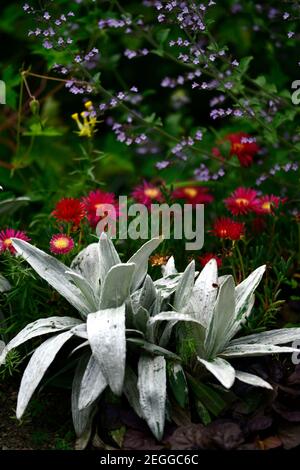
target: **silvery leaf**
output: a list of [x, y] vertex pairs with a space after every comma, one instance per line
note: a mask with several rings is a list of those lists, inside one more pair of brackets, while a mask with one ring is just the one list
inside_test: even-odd
[[278, 329], [250, 335], [230, 341], [230, 345], [237, 345], [245, 343], [250, 344], [272, 344], [274, 345], [290, 343], [300, 338], [300, 328], [295, 328], [291, 327], [293, 328], [288, 328]]
[[156, 290], [153, 282], [150, 276], [148, 275], [147, 275], [143, 284], [141, 288], [134, 292], [131, 296], [132, 303], [133, 307], [135, 310], [141, 306], [147, 310], [149, 310], [155, 301], [157, 296]]
[[99, 306], [101, 310], [109, 308], [115, 308], [121, 306], [126, 300], [130, 294], [130, 286], [131, 288], [134, 272], [136, 267], [135, 264], [119, 264], [112, 267], [108, 272], [104, 280], [101, 291], [100, 306]]
[[157, 290], [161, 295], [162, 299], [166, 299], [170, 297], [175, 291], [182, 276], [182, 273], [180, 273], [176, 274], [170, 275], [164, 278], [161, 278], [155, 281], [154, 282], [155, 287]]
[[164, 357], [160, 356], [153, 357], [144, 355], [140, 357], [138, 365], [138, 381], [139, 399], [141, 408], [143, 415], [155, 437], [159, 440], [162, 438], [164, 429], [165, 417], [166, 395], [166, 363]]
[[159, 245], [162, 241], [162, 238], [153, 238], [144, 244], [128, 261], [128, 263], [135, 263], [136, 267], [133, 279], [132, 290], [133, 291], [140, 287], [140, 286], [144, 280], [147, 273], [148, 267], [148, 262], [149, 258], [152, 253]]
[[229, 340], [228, 326], [231, 324], [235, 311], [235, 284], [232, 276], [226, 276], [218, 291], [217, 299], [215, 303], [212, 318], [209, 324], [205, 341], [205, 347], [208, 356], [213, 355], [222, 350]]
[[3, 293], [9, 291], [11, 288], [11, 286], [9, 282], [4, 276], [0, 274], [0, 292]]
[[159, 314], [149, 319], [149, 325], [151, 325], [157, 322], [158, 321], [172, 321], [170, 322], [176, 321], [174, 322], [183, 321], [192, 322], [200, 324], [195, 318], [187, 314], [175, 312], [176, 311], [165, 311], [167, 312], [162, 312]]
[[233, 367], [225, 360], [219, 357], [217, 357], [211, 360], [204, 360], [203, 358], [197, 357], [198, 361], [202, 363], [206, 368], [209, 371], [215, 376], [224, 387], [228, 389], [231, 388], [235, 380], [235, 371]]
[[6, 356], [8, 352], [24, 343], [29, 340], [38, 336], [46, 334], [57, 333], [71, 328], [77, 325], [82, 324], [81, 320], [76, 319], [71, 317], [61, 317], [57, 316], [55, 317], [43, 318], [35, 321], [29, 324], [14, 337], [6, 346], [2, 352], [0, 356], [0, 364], [4, 363]]
[[20, 197], [16, 198], [11, 198], [4, 200], [0, 201], [0, 215], [9, 212], [10, 216], [11, 215], [18, 209], [23, 206], [27, 205], [30, 201], [31, 200], [27, 197]]
[[45, 280], [55, 289], [72, 305], [83, 315], [87, 315], [90, 311], [89, 305], [88, 305], [79, 289], [72, 284], [70, 277], [65, 273], [68, 269], [65, 265], [53, 257], [47, 254], [25, 241], [20, 239], [12, 238], [14, 248], [15, 248], [18, 254], [22, 256], [41, 277]]
[[299, 352], [299, 349], [294, 348], [290, 347], [284, 347], [276, 346], [268, 344], [245, 344], [233, 345], [232, 347], [230, 342], [228, 346], [219, 356], [226, 357], [233, 357], [262, 356], [270, 354], [287, 353]]
[[267, 266], [263, 265], [258, 268], [254, 271], [242, 282], [236, 286], [235, 291], [236, 304], [235, 317], [235, 321], [241, 321], [245, 310], [245, 305], [247, 305], [247, 302], [256, 289], [261, 280]]
[[181, 311], [188, 303], [190, 299], [194, 285], [195, 277], [195, 261], [193, 260], [187, 267], [184, 272], [179, 282], [175, 292], [174, 303], [174, 309], [177, 311]]
[[5, 345], [4, 341], [0, 340], [0, 355], [1, 355], [5, 347]]
[[102, 233], [99, 239], [98, 245], [99, 261], [99, 272], [101, 285], [103, 283], [106, 276], [109, 270], [114, 266], [121, 263], [121, 261], [112, 241], [105, 233]]
[[163, 277], [166, 277], [173, 274], [177, 274], [177, 271], [175, 267], [175, 263], [174, 258], [175, 257], [171, 256], [166, 264], [167, 265], [162, 266], [162, 271]]
[[100, 296], [99, 295], [100, 287], [100, 269], [99, 248], [98, 243], [92, 243], [82, 250], [74, 259], [71, 264], [71, 269], [78, 273], [82, 275], [82, 277], [88, 281], [91, 286], [96, 297]]
[[76, 336], [80, 338], [85, 339], [87, 339], [88, 338], [87, 329], [86, 323], [82, 323], [72, 328], [72, 330], [71, 330], [75, 337]]
[[256, 295], [252, 294], [247, 299], [244, 305], [243, 313], [241, 318], [237, 321], [234, 319], [232, 323], [229, 328], [228, 337], [230, 341], [234, 336], [238, 333], [242, 326], [244, 324], [251, 314], [255, 301], [255, 296]]
[[131, 338], [127, 338], [127, 342], [130, 343], [134, 344], [140, 347], [147, 352], [151, 354], [164, 356], [167, 358], [176, 360], [180, 361], [181, 359], [174, 353], [164, 348], [140, 338], [135, 338], [129, 337]]
[[72, 337], [72, 333], [68, 331], [50, 338], [37, 348], [31, 358], [26, 368], [22, 378], [18, 396], [16, 415], [19, 420], [21, 418], [33, 394], [47, 370], [53, 361], [55, 357], [64, 344]]
[[70, 277], [73, 281], [75, 285], [81, 292], [84, 297], [90, 308], [90, 312], [96, 311], [97, 307], [97, 303], [95, 295], [92, 287], [89, 283], [81, 274], [74, 272], [70, 271], [66, 271], [66, 274], [70, 276]]
[[129, 403], [139, 417], [142, 418], [142, 413], [139, 400], [139, 394], [137, 386], [137, 382], [138, 380], [136, 375], [133, 371], [128, 365], [126, 368], [124, 386], [124, 393]]
[[147, 325], [149, 318], [149, 313], [144, 307], [140, 306], [136, 312], [134, 313], [133, 318], [134, 325], [136, 329], [142, 331], [140, 332], [146, 333], [147, 329]]
[[99, 363], [104, 376], [113, 392], [117, 395], [121, 395], [123, 386], [125, 370], [126, 348], [125, 323], [125, 303], [119, 307], [115, 308], [101, 310], [95, 313], [88, 314], [87, 325], [88, 336], [93, 354], [95, 358]]
[[91, 355], [82, 379], [81, 384], [78, 402], [78, 408], [81, 409], [86, 408], [92, 404], [102, 393], [107, 386], [107, 382], [103, 374], [99, 363], [92, 354]]
[[189, 304], [187, 311], [194, 314], [195, 317], [206, 329], [209, 325], [212, 317], [214, 305], [217, 297], [218, 289], [218, 277], [217, 264], [215, 259], [211, 259], [202, 270], [195, 282], [194, 288], [192, 292]]
[[248, 373], [241, 371], [235, 370], [236, 378], [237, 379], [241, 381], [250, 385], [266, 388], [272, 390], [273, 388], [270, 384], [261, 378], [253, 374]]
[[73, 423], [74, 427], [77, 437], [83, 437], [86, 446], [90, 437], [92, 425], [93, 418], [96, 411], [96, 403], [94, 403], [88, 407], [81, 410], [80, 411], [78, 405], [80, 392], [83, 375], [84, 375], [89, 358], [89, 356], [84, 356], [80, 358], [78, 364], [76, 368], [72, 386], [72, 393], [71, 398]]

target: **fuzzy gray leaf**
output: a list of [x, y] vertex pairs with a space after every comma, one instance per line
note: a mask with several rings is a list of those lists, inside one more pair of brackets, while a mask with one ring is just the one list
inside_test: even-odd
[[29, 324], [14, 337], [6, 346], [2, 352], [0, 356], [0, 364], [4, 363], [6, 356], [8, 352], [24, 343], [29, 340], [38, 336], [46, 334], [57, 333], [74, 327], [82, 324], [82, 321], [71, 317], [64, 317], [54, 316], [56, 317], [43, 318], [35, 321]]
[[125, 303], [119, 307], [115, 308], [101, 310], [95, 313], [89, 314], [87, 320], [87, 328], [88, 336], [94, 357], [99, 363], [102, 371], [112, 391], [117, 395], [121, 395], [123, 386], [125, 370], [126, 348], [125, 325]]
[[140, 406], [139, 397], [139, 393], [137, 385], [137, 381], [138, 381], [137, 377], [133, 370], [129, 367], [127, 367], [126, 370], [125, 374], [124, 389], [124, 393], [129, 403], [140, 418], [142, 418], [142, 411]]
[[268, 344], [246, 344], [233, 345], [232, 347], [230, 342], [228, 346], [219, 356], [226, 357], [233, 357], [262, 356], [271, 354], [299, 352], [299, 349], [288, 347], [284, 347], [276, 346]]
[[180, 312], [188, 303], [190, 299], [194, 285], [195, 277], [195, 261], [193, 260], [187, 267], [184, 272], [180, 280], [176, 289], [174, 300], [174, 309]]
[[138, 365], [138, 380], [139, 400], [144, 418], [147, 422], [150, 429], [158, 440], [162, 439], [164, 429], [165, 417], [166, 395], [166, 363], [164, 357], [160, 356], [153, 357], [144, 355], [140, 357]]
[[80, 290], [72, 284], [70, 277], [65, 273], [69, 268], [53, 257], [45, 253], [27, 242], [23, 240], [12, 238], [14, 248], [15, 248], [18, 254], [22, 256], [41, 277], [45, 280], [55, 289], [72, 305], [83, 315], [87, 315], [90, 311], [89, 305], [85, 300]]
[[9, 291], [11, 288], [11, 286], [9, 282], [4, 276], [0, 274], [0, 292], [3, 293]]
[[90, 312], [97, 310], [97, 303], [95, 295], [92, 287], [89, 283], [81, 274], [74, 272], [70, 271], [66, 271], [66, 274], [70, 276], [70, 277], [73, 281], [75, 285], [81, 292], [84, 297], [90, 308]]
[[47, 370], [53, 361], [55, 357], [64, 344], [72, 337], [72, 333], [68, 331], [48, 339], [36, 349], [29, 362], [26, 368], [22, 378], [18, 396], [16, 415], [19, 420], [21, 418], [33, 394]]
[[128, 263], [135, 263], [136, 267], [133, 279], [132, 291], [134, 291], [141, 285], [144, 280], [147, 273], [148, 267], [148, 262], [149, 258], [152, 253], [159, 245], [162, 242], [162, 238], [153, 238], [144, 244], [128, 261]]
[[195, 283], [187, 310], [190, 313], [194, 314], [195, 317], [206, 329], [209, 325], [212, 317], [214, 305], [217, 297], [218, 289], [218, 277], [217, 264], [215, 259], [211, 259], [205, 266], [200, 273]]
[[231, 388], [235, 380], [235, 370], [227, 361], [223, 359], [218, 357], [214, 359], [208, 361], [201, 358], [197, 357], [198, 361], [202, 363], [206, 368], [209, 371], [215, 376], [224, 387], [228, 389]]
[[99, 273], [101, 285], [103, 283], [106, 276], [109, 270], [114, 266], [121, 263], [121, 261], [112, 241], [105, 233], [102, 233], [100, 237], [98, 245], [99, 261]]
[[236, 375], [236, 379], [248, 384], [251, 385], [260, 387], [270, 389], [272, 390], [273, 388], [270, 384], [261, 378], [253, 374], [248, 373], [241, 371], [235, 370]]
[[101, 295], [99, 308], [102, 310], [105, 309], [118, 307], [122, 305], [130, 295], [130, 288], [132, 284], [134, 272], [136, 267], [135, 264], [119, 264], [112, 267], [108, 272], [105, 278], [101, 291]]
[[250, 335], [230, 341], [230, 345], [237, 345], [245, 343], [250, 344], [272, 344], [274, 345], [290, 343], [300, 338], [300, 328], [283, 328]]
[[92, 243], [82, 250], [74, 259], [71, 264], [71, 269], [80, 274], [83, 278], [87, 280], [91, 286], [96, 297], [100, 296], [99, 295], [100, 287], [100, 267], [99, 248], [98, 243]]
[[78, 403], [78, 407], [80, 410], [89, 406], [99, 397], [107, 386], [107, 382], [103, 374], [99, 363], [92, 354], [91, 355], [82, 379], [79, 396]]
[[88, 407], [81, 410], [79, 410], [79, 398], [81, 387], [82, 379], [86, 369], [89, 358], [88, 356], [83, 356], [79, 361], [75, 371], [72, 387], [71, 403], [73, 423], [75, 431], [77, 437], [83, 437], [86, 446], [90, 437], [93, 418], [96, 411], [96, 401]]
[[162, 271], [163, 277], [166, 277], [170, 275], [177, 274], [177, 271], [175, 265], [174, 257], [172, 256], [171, 256], [166, 264], [167, 265], [162, 266]]

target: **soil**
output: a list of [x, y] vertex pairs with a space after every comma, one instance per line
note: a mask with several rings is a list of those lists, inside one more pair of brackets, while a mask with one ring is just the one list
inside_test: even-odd
[[74, 449], [75, 438], [72, 428], [71, 416], [69, 411], [70, 407], [65, 405], [70, 401], [70, 391], [53, 388], [48, 388], [43, 391], [32, 399], [31, 404], [20, 423], [16, 418], [15, 413], [17, 398], [17, 393], [19, 386], [19, 379], [11, 379], [0, 382], [0, 450], [70, 450]]

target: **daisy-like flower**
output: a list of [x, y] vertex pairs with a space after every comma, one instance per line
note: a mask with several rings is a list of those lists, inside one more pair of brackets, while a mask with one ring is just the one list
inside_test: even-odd
[[96, 227], [98, 223], [104, 216], [104, 215], [114, 220], [120, 215], [119, 207], [114, 194], [105, 192], [99, 189], [96, 190], [89, 193], [87, 197], [84, 197], [82, 200], [89, 222], [92, 227]]
[[204, 253], [203, 255], [198, 258], [201, 265], [203, 268], [211, 259], [215, 259], [217, 263], [217, 266], [220, 267], [222, 266], [222, 259], [213, 253], [207, 252], [209, 253]]
[[[248, 134], [243, 132], [235, 132], [237, 133], [228, 134], [224, 139], [224, 141], [229, 141], [231, 145], [230, 148], [230, 156], [237, 156], [242, 167], [247, 167], [253, 163], [253, 159], [260, 149], [256, 142], [254, 138]], [[222, 156], [220, 151], [217, 147], [212, 150], [214, 155], [221, 158]]]
[[271, 195], [267, 195], [260, 198], [259, 197], [259, 202], [258, 206], [256, 210], [256, 213], [261, 214], [274, 214], [274, 209], [278, 208], [280, 203], [284, 203], [286, 199], [283, 199], [277, 196]]
[[17, 231], [13, 229], [9, 228], [0, 232], [0, 252], [5, 252], [3, 251], [9, 250], [11, 254], [15, 254], [16, 252], [15, 248], [13, 247], [11, 238], [17, 238], [26, 241], [30, 241], [30, 239], [26, 234], [24, 231]]
[[50, 241], [50, 249], [52, 253], [57, 254], [65, 254], [71, 251], [74, 247], [74, 243], [73, 239], [69, 236], [65, 234], [59, 233], [61, 234], [57, 234], [53, 235]]
[[256, 143], [255, 139], [248, 134], [243, 132], [236, 133], [230, 134], [225, 138], [231, 142], [230, 156], [236, 155], [240, 162], [241, 166], [246, 167], [250, 166], [253, 162], [253, 157], [259, 152], [259, 147]]
[[185, 186], [187, 187], [178, 188], [174, 190], [172, 196], [176, 199], [183, 199], [188, 203], [193, 205], [200, 204], [204, 204], [212, 202], [214, 198], [209, 192], [209, 189], [205, 187], [195, 186]]
[[71, 223], [78, 226], [85, 215], [85, 209], [83, 203], [79, 199], [73, 198], [63, 198], [57, 203], [53, 212], [52, 213], [53, 217], [62, 222]]
[[135, 188], [134, 189], [132, 193], [132, 196], [136, 202], [143, 204], [147, 207], [149, 208], [150, 207], [152, 203], [162, 203], [164, 200], [163, 195], [159, 187], [153, 184], [146, 181], [143, 182], [143, 183]]
[[244, 223], [237, 222], [227, 217], [221, 217], [214, 222], [212, 233], [219, 238], [224, 239], [229, 239], [233, 241], [239, 240], [244, 234]]
[[224, 200], [224, 202], [228, 210], [234, 215], [244, 215], [250, 212], [256, 211], [259, 205], [259, 200], [257, 196], [257, 192], [254, 190], [249, 188], [239, 187], [232, 193], [230, 197]]

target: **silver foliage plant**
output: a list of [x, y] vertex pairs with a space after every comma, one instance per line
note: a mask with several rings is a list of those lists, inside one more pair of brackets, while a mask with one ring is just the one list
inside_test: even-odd
[[[254, 303], [254, 292], [264, 274], [265, 266], [258, 268], [239, 285], [235, 286], [232, 276], [218, 277], [216, 260], [210, 260], [198, 276], [193, 261], [182, 274], [177, 272], [172, 257], [163, 269], [163, 277], [154, 282], [147, 273], [149, 256], [161, 242], [160, 238], [153, 239], [144, 244], [126, 263], [122, 263], [110, 239], [103, 233], [97, 243], [92, 243], [79, 253], [69, 267], [25, 241], [14, 239], [13, 244], [19, 255], [23, 256], [36, 272], [61, 294], [79, 313], [81, 319], [60, 316], [40, 319], [28, 325], [5, 347], [0, 355], [0, 364], [4, 362], [9, 351], [37, 336], [53, 334], [35, 350], [23, 375], [18, 396], [17, 417], [21, 418], [32, 396], [50, 365], [66, 342], [72, 338], [78, 338], [80, 343], [71, 354], [80, 352], [72, 388], [72, 411], [74, 426], [77, 436], [87, 443], [99, 397], [108, 385], [117, 396], [124, 393], [136, 413], [146, 421], [157, 439], [162, 439], [165, 421], [167, 394], [167, 363], [176, 383], [178, 377], [185, 378], [180, 358], [168, 348], [174, 326], [180, 322], [187, 322], [194, 327], [188, 331], [195, 336], [197, 344], [197, 358], [200, 368], [205, 368], [217, 378], [225, 388], [230, 388], [236, 379], [252, 385], [271, 388], [270, 384], [255, 375], [235, 370], [229, 362], [230, 358], [298, 351], [293, 348], [279, 345], [291, 342], [300, 337], [300, 328], [276, 330], [233, 339], [249, 316]], [[126, 361], [126, 352], [129, 346], [139, 348], [137, 375]]]

